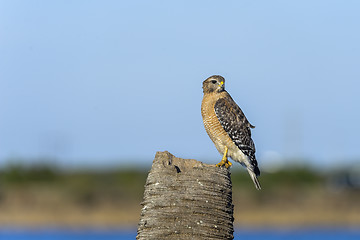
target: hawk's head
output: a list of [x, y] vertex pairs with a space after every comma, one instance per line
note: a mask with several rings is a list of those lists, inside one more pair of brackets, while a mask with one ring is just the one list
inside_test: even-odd
[[213, 75], [206, 79], [203, 83], [203, 91], [204, 93], [219, 92], [224, 91], [225, 87], [225, 80], [222, 76], [218, 75]]

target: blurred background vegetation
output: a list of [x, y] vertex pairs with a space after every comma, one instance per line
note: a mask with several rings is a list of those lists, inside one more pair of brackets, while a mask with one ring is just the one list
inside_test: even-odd
[[[24, 226], [28, 227], [45, 226], [84, 227], [90, 227], [94, 226], [107, 228], [136, 226], [139, 217], [144, 186], [149, 169], [135, 167], [100, 169], [68, 169], [46, 164], [25, 165], [17, 164], [10, 164], [0, 169], [0, 225], [5, 226]], [[232, 168], [233, 194], [233, 199], [235, 207], [235, 224], [244, 227], [285, 226], [292, 227], [320, 225], [329, 226], [358, 226], [360, 222], [360, 178], [359, 169], [354, 168], [320, 171], [300, 166], [287, 166], [274, 171], [263, 171], [260, 179], [263, 187], [263, 191], [256, 191], [247, 173], [239, 167]]]

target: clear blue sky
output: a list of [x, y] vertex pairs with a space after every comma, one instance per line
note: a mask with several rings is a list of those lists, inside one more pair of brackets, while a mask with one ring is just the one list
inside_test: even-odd
[[58, 163], [81, 165], [121, 164], [128, 160], [135, 164], [151, 163], [156, 151], [167, 150], [180, 157], [198, 159], [213, 163], [220, 160], [220, 156], [204, 130], [201, 117], [202, 81], [214, 73], [226, 77], [226, 88], [243, 110], [251, 123], [256, 126], [253, 135], [260, 164], [269, 164], [273, 158], [304, 158], [309, 164], [330, 165], [342, 162], [350, 163], [360, 158], [359, 134], [360, 72], [360, 1], [170, 1], [32, 1], [0, 0], [0, 163], [12, 158], [33, 159], [41, 157], [57, 158]]

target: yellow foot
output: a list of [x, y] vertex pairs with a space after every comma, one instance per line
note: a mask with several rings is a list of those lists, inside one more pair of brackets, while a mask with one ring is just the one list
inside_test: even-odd
[[226, 159], [222, 159], [221, 162], [220, 162], [217, 164], [215, 165], [218, 167], [226, 166], [224, 167], [228, 168], [233, 165], [232, 164], [231, 162], [230, 162]]
[[217, 164], [216, 165], [217, 167], [226, 166], [224, 167], [228, 168], [232, 165], [231, 161], [230, 163], [227, 158], [228, 149], [225, 145], [225, 149], [223, 157], [221, 161], [222, 162], [220, 162]]

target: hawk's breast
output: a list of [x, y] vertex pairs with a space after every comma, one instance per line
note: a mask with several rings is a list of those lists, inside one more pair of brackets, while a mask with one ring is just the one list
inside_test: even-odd
[[203, 119], [204, 126], [206, 131], [210, 138], [214, 143], [218, 151], [223, 154], [226, 145], [230, 150], [236, 148], [236, 146], [228, 134], [224, 129], [219, 120], [215, 112], [215, 104], [219, 98], [220, 93], [214, 94], [216, 93], [210, 93], [208, 94], [204, 94], [201, 107], [201, 111]]

